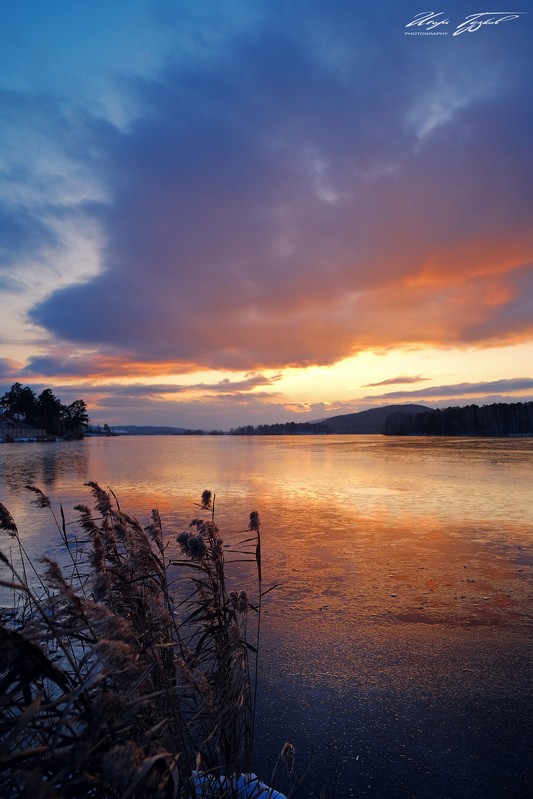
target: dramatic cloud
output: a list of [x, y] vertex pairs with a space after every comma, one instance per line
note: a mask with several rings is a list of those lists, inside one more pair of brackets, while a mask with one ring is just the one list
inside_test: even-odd
[[361, 398], [361, 402], [378, 400], [384, 403], [401, 399], [419, 401], [425, 398], [435, 398], [444, 399], [454, 397], [484, 397], [488, 395], [495, 396], [505, 394], [507, 399], [518, 392], [526, 392], [526, 399], [530, 401], [533, 388], [533, 378], [517, 378], [512, 379], [485, 382], [471, 383], [463, 383], [451, 385], [432, 386], [422, 389], [407, 391], [388, 392], [381, 395], [377, 398], [372, 396]]
[[[204, 382], [178, 385], [174, 384], [112, 384], [85, 385], [83, 390], [100, 395], [113, 395], [120, 398], [145, 397], [155, 398], [168, 395], [191, 394], [204, 394], [214, 398], [220, 396], [224, 398], [228, 395], [244, 394], [253, 391], [259, 387], [274, 385], [279, 379], [279, 375], [268, 377], [261, 375], [251, 375], [242, 380], [233, 380], [225, 379], [212, 383]], [[257, 391], [255, 396], [260, 395]]]
[[[364, 348], [385, 349], [407, 344], [442, 346], [520, 341], [533, 337], [533, 229], [531, 225], [532, 112], [526, 98], [532, 79], [525, 24], [437, 40], [404, 37], [402, 29], [410, 15], [393, 4], [311, 3], [279, 4], [265, 4], [257, 16], [234, 15], [228, 34], [220, 36], [212, 50], [175, 58], [154, 80], [136, 81], [138, 115], [120, 131], [91, 122], [91, 161], [110, 201], [94, 210], [104, 236], [101, 272], [90, 279], [60, 289], [34, 307], [31, 318], [61, 341], [99, 352], [63, 362], [72, 374], [89, 358], [98, 374], [113, 373], [117, 363], [179, 371], [207, 368], [246, 370], [333, 363]], [[13, 241], [22, 240], [23, 230], [7, 225]], [[30, 367], [43, 370], [47, 362], [41, 356]]]

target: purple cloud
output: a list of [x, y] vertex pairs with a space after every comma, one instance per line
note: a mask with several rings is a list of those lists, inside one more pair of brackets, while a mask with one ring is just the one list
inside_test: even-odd
[[156, 80], [136, 83], [141, 113], [126, 131], [95, 133], [110, 194], [110, 205], [98, 209], [106, 238], [102, 272], [90, 281], [58, 290], [32, 310], [31, 318], [61, 340], [98, 349], [101, 355], [133, 362], [175, 364], [176, 369], [210, 368], [247, 369], [331, 363], [367, 347], [392, 347], [402, 343], [453, 345], [476, 342], [513, 341], [533, 335], [532, 303], [519, 289], [533, 281], [531, 110], [523, 100], [530, 87], [532, 63], [516, 45], [523, 42], [524, 26], [464, 41], [416, 42], [403, 37], [404, 13], [391, 3], [382, 8], [310, 3], [304, 12], [289, 12], [278, 22], [273, 12], [206, 59], [171, 64]]

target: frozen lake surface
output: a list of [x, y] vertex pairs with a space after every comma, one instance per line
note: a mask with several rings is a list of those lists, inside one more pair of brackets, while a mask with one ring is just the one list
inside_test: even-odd
[[[0, 445], [0, 500], [10, 509], [32, 556], [62, 556], [47, 512], [36, 508], [23, 484], [32, 482], [64, 506], [67, 519], [75, 520], [74, 505], [90, 501], [83, 483], [92, 479], [115, 490], [123, 509], [145, 521], [153, 507], [158, 507], [171, 543], [196, 513], [194, 505], [205, 487], [216, 492], [217, 522], [227, 535], [246, 526], [250, 510], [258, 510], [262, 520], [265, 584], [282, 583], [265, 600], [258, 727], [261, 732], [254, 769], [267, 784], [278, 753], [287, 739], [295, 744], [299, 770], [313, 758], [301, 795], [339, 797], [515, 799], [533, 795], [533, 669], [532, 665], [533, 551], [533, 439], [388, 438], [376, 436], [218, 437], [100, 437], [80, 442]], [[291, 787], [279, 771], [276, 787], [286, 793]], [[235, 569], [235, 581], [247, 581], [245, 567]]]

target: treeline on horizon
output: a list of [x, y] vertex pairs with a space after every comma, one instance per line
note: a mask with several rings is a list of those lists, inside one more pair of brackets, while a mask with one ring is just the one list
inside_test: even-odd
[[292, 422], [269, 424], [262, 424], [258, 426], [248, 425], [231, 429], [229, 434], [236, 435], [286, 435], [319, 434], [328, 434], [332, 432], [327, 423], [323, 422], [314, 423], [310, 422], [298, 423], [291, 421]]
[[525, 436], [533, 434], [533, 402], [497, 403], [481, 406], [475, 404], [464, 406], [430, 410], [411, 415], [400, 412], [393, 413], [387, 417], [383, 431], [385, 435], [470, 436]]
[[43, 430], [49, 435], [56, 436], [81, 436], [86, 429], [89, 421], [86, 403], [83, 399], [79, 399], [68, 405], [63, 404], [53, 393], [50, 388], [46, 388], [37, 396], [31, 388], [16, 382], [0, 399], [0, 409], [9, 416]]
[[[443, 409], [431, 409], [417, 413], [392, 412], [385, 420], [381, 433], [386, 435], [455, 436], [524, 436], [533, 435], [533, 402], [497, 403], [481, 406], [474, 404], [462, 407], [456, 406]], [[314, 423], [310, 422], [292, 422], [243, 426], [231, 429], [231, 435], [282, 435], [335, 434], [327, 421]]]

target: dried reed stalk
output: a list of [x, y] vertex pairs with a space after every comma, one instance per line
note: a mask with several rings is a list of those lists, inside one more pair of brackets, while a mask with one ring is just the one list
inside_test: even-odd
[[[9, 576], [0, 583], [22, 598], [11, 613], [0, 617], [0, 782], [6, 799], [30, 796], [34, 799], [137, 797], [145, 799], [195, 796], [199, 788], [192, 775], [200, 769], [218, 781], [220, 797], [235, 793], [235, 781], [222, 778], [250, 770], [257, 685], [259, 623], [262, 599], [259, 516], [251, 513], [250, 529], [254, 534], [239, 543], [242, 560], [256, 560], [259, 587], [257, 603], [251, 603], [246, 592], [228, 591], [222, 539], [215, 520], [215, 495], [205, 490], [199, 506], [208, 519], [194, 518], [188, 530], [177, 536], [180, 557], [168, 558], [160, 516], [155, 510], [145, 528], [134, 518], [122, 512], [114, 494], [88, 482], [95, 510], [84, 505], [76, 506], [86, 546], [68, 536], [62, 507], [60, 524], [53, 515], [72, 562], [67, 576], [55, 562], [44, 559], [37, 583], [28, 581], [28, 570], [34, 567], [23, 547], [16, 524], [6, 508], [0, 505], [0, 530], [17, 539], [22, 567], [19, 571], [2, 552], [0, 559]], [[180, 571], [189, 574], [190, 592], [179, 605], [168, 576]], [[53, 510], [50, 501], [39, 489], [29, 485], [38, 506]], [[258, 616], [254, 645], [248, 639], [248, 619], [251, 612]], [[256, 659], [251, 671], [250, 654]]]

